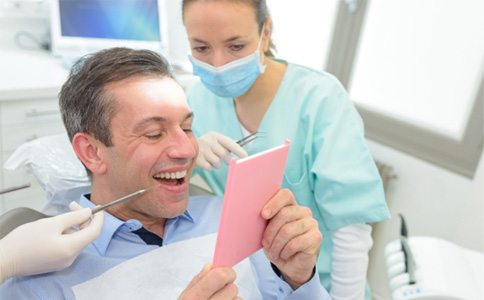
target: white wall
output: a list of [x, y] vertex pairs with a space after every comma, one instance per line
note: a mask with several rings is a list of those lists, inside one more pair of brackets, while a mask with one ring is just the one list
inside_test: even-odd
[[[369, 269], [370, 282], [376, 299], [390, 299], [387, 286], [388, 282], [383, 262], [382, 248], [390, 241], [399, 236], [399, 224], [398, 213], [402, 213], [406, 218], [410, 235], [428, 235], [443, 238], [467, 248], [484, 252], [484, 152], [481, 156], [481, 160], [475, 177], [471, 180], [386, 146], [369, 141], [370, 149], [376, 159], [392, 167], [398, 178], [390, 184], [387, 194], [388, 203], [393, 219], [377, 224], [374, 229], [375, 244], [371, 254], [370, 271]], [[340, 1], [322, 1], [326, 4], [315, 5], [309, 1], [302, 1], [301, 7], [312, 5], [309, 15], [295, 15], [291, 9], [292, 5], [273, 0], [268, 2], [274, 19], [274, 37], [281, 58], [318, 68], [325, 49], [325, 44], [318, 44], [324, 40], [322, 33], [313, 34], [315, 29], [324, 26], [327, 31], [329, 24], [322, 24], [325, 14], [333, 13], [331, 8]], [[411, 4], [395, 1], [389, 4], [382, 0], [380, 4], [406, 6]], [[436, 15], [426, 16], [425, 20], [439, 17], [442, 12]], [[455, 5], [457, 1], [447, 1], [445, 5]], [[458, 17], [473, 15], [462, 13]], [[443, 118], [444, 125], [450, 118]], [[463, 12], [469, 6], [462, 6]], [[318, 49], [315, 54], [309, 50]], [[398, 11], [399, 7], [389, 7]], [[412, 46], [421, 47], [422, 43]], [[375, 62], [384, 63], [382, 59]], [[437, 80], [433, 76], [430, 80]], [[301, 49], [305, 49], [302, 55]], [[411, 105], [414, 112], [415, 107]]]
[[405, 216], [410, 236], [422, 235], [439, 237], [473, 250], [484, 252], [484, 150], [474, 179], [469, 179], [461, 176], [375, 142], [369, 141], [370, 149], [376, 159], [392, 166], [398, 178], [391, 182], [387, 194], [387, 200], [393, 219], [377, 224], [374, 228], [374, 246], [370, 255], [369, 280], [376, 300], [383, 299], [390, 299], [388, 285], [383, 257], [383, 249], [386, 244], [399, 236], [400, 222], [397, 213], [401, 213]]

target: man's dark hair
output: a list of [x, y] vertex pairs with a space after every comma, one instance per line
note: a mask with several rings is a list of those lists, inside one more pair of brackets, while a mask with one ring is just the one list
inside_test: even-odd
[[97, 139], [107, 146], [112, 146], [112, 139], [110, 129], [110, 122], [116, 111], [116, 103], [105, 89], [108, 83], [120, 81], [133, 76], [143, 76], [164, 78], [168, 77], [173, 78], [168, 62], [161, 56], [153, 51], [145, 50], [137, 50], [125, 48], [112, 48], [94, 53], [83, 57], [76, 62], [70, 72], [69, 77], [62, 87], [59, 97], [59, 103], [63, 121], [70, 139], [78, 132], [83, 132], [91, 134]]

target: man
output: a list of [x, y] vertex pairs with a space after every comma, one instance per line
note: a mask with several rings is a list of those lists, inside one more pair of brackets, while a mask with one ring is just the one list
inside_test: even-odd
[[[60, 94], [60, 104], [63, 120], [75, 152], [88, 171], [92, 182], [92, 194], [81, 197], [80, 205], [90, 207], [108, 202], [142, 188], [151, 190], [138, 198], [110, 208], [100, 237], [89, 246], [68, 269], [50, 274], [11, 279], [0, 290], [0, 299], [74, 299], [72, 287], [95, 277], [128, 259], [173, 242], [216, 232], [221, 203], [217, 197], [188, 199], [188, 184], [198, 150], [197, 143], [191, 129], [193, 116], [187, 105], [183, 91], [170, 74], [168, 63], [158, 55], [149, 51], [115, 48], [99, 52], [78, 62], [74, 67]], [[281, 190], [263, 207], [262, 216], [269, 221], [263, 239], [264, 252], [269, 260], [258, 262], [259, 267], [270, 271], [259, 276], [257, 284], [264, 298], [293, 299], [313, 299], [326, 298], [327, 294], [320, 285], [315, 265], [322, 237], [309, 209], [298, 206], [289, 190]], [[235, 273], [232, 268], [205, 268], [191, 281], [179, 299], [236, 299]]]

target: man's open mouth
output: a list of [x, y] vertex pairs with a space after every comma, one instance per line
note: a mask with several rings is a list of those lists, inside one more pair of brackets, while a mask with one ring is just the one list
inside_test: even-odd
[[159, 173], [153, 176], [153, 178], [162, 184], [167, 185], [180, 185], [184, 183], [187, 172], [185, 169], [184, 171], [174, 172], [165, 172]]

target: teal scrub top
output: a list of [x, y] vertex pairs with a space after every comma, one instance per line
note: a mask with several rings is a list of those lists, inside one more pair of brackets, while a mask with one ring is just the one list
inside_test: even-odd
[[[332, 234], [335, 229], [351, 224], [376, 222], [389, 218], [389, 213], [385, 200], [382, 183], [373, 159], [366, 145], [362, 120], [351, 102], [344, 88], [334, 76], [324, 72], [289, 63], [285, 74], [276, 95], [261, 122], [258, 131], [263, 133], [263, 137], [255, 140], [245, 147], [249, 155], [283, 144], [286, 138], [292, 140], [282, 185], [292, 191], [299, 204], [311, 208], [313, 215], [318, 221], [324, 238], [317, 264], [322, 283], [329, 291], [330, 281], [332, 244]], [[189, 105], [194, 113], [193, 130], [197, 137], [213, 130], [238, 141], [243, 136], [232, 98], [218, 97], [198, 82], [190, 91], [188, 97]], [[224, 164], [221, 168], [209, 171], [197, 168], [196, 173], [203, 178], [216, 194], [223, 195], [228, 170], [228, 166]]]

